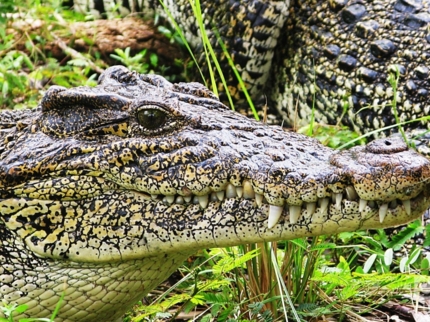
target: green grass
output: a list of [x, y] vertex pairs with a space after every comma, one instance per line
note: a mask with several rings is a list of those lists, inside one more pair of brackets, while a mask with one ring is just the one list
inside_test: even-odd
[[[284, 321], [288, 317], [289, 321], [302, 321], [323, 316], [333, 316], [340, 321], [350, 318], [356, 318], [357, 314], [367, 314], [388, 300], [399, 301], [398, 294], [412, 292], [420, 282], [429, 280], [429, 258], [424, 257], [420, 247], [404, 250], [405, 242], [424, 229], [419, 222], [413, 222], [406, 229], [390, 236], [383, 231], [345, 233], [329, 237], [304, 238], [286, 242], [255, 244], [200, 252], [180, 268], [176, 281], [157, 296], [155, 292], [125, 317], [125, 321], [154, 321], [161, 318], [173, 320], [184, 313], [196, 316], [202, 321]], [[51, 28], [40, 28], [37, 32], [29, 30], [21, 37], [15, 37], [0, 27], [0, 108], [15, 108], [34, 107], [50, 85], [58, 85], [69, 87], [80, 85], [95, 85], [96, 76], [90, 64], [105, 68], [106, 64], [99, 57], [84, 53], [82, 57], [59, 62], [43, 50], [43, 45], [52, 39], [52, 32], [65, 33], [69, 32], [58, 19], [58, 13], [67, 21], [82, 20], [86, 17], [61, 9], [58, 5], [44, 6], [36, 0], [4, 1], [0, 4], [0, 19], [7, 23], [4, 13], [16, 10], [26, 12], [33, 18], [43, 17]], [[359, 136], [339, 124], [327, 127], [313, 122], [308, 127], [300, 130], [304, 133], [311, 133], [332, 148], [343, 148], [364, 143], [364, 136]], [[127, 49], [118, 49], [113, 56], [119, 62], [138, 72], [162, 72], [157, 57], [146, 52], [132, 53]], [[215, 52], [209, 39], [203, 31], [203, 37], [209, 70], [216, 69], [222, 74]], [[9, 321], [26, 307], [2, 305], [9, 318], [0, 320]], [[173, 38], [180, 39], [191, 52], [180, 29], [177, 25], [174, 31], [163, 31]], [[200, 29], [204, 31], [203, 21], [197, 0], [193, 7]], [[391, 127], [396, 127], [409, 123], [398, 120], [395, 94], [392, 104], [397, 124]], [[217, 89], [217, 77], [213, 73], [210, 78], [213, 90]], [[393, 74], [391, 81], [394, 90], [397, 85], [398, 74]], [[403, 256], [393, 258], [393, 252], [402, 251]], [[234, 67], [229, 53], [225, 52], [230, 65]], [[241, 84], [245, 88], [236, 70], [232, 69]]]

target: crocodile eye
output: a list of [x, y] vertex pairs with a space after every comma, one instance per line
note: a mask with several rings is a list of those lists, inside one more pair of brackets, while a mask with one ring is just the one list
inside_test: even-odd
[[167, 114], [164, 112], [158, 109], [142, 109], [137, 112], [137, 115], [138, 123], [145, 128], [151, 130], [155, 130], [159, 128], [163, 125], [165, 124], [167, 118]]

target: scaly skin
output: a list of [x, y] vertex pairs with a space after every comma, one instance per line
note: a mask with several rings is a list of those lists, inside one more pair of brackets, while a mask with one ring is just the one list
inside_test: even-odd
[[[274, 81], [270, 95], [278, 110], [286, 121], [297, 126], [307, 125], [311, 117], [313, 107], [315, 120], [325, 124], [337, 124], [340, 115], [345, 111], [342, 123], [362, 134], [396, 124], [392, 104], [394, 93], [393, 87], [388, 81], [389, 75], [395, 76], [396, 70], [400, 73], [397, 85], [397, 108], [400, 122], [410, 121], [428, 115], [430, 110], [429, 89], [429, 59], [430, 45], [429, 40], [430, 0], [407, 1], [403, 0], [331, 1], [319, 0], [296, 0], [290, 11], [290, 17], [286, 24], [284, 37], [278, 42], [284, 44], [277, 52], [279, 66], [273, 69]], [[406, 128], [418, 128], [428, 129], [430, 123], [426, 120], [402, 125]]]
[[[208, 36], [214, 46], [232, 95], [237, 99], [244, 96], [238, 88], [236, 77], [231, 70], [212, 30], [217, 27], [220, 35], [250, 93], [254, 100], [265, 97], [289, 125], [297, 128], [308, 124], [311, 118], [323, 124], [338, 124], [341, 115], [341, 122], [361, 134], [386, 127], [397, 123], [391, 105], [394, 94], [393, 86], [387, 80], [389, 75], [400, 72], [397, 88], [397, 107], [400, 121], [405, 122], [427, 116], [430, 110], [429, 92], [430, 0], [281, 0], [231, 0], [202, 1], [202, 12]], [[206, 60], [203, 54], [198, 26], [188, 0], [165, 0], [165, 4], [192, 46], [200, 62], [205, 65]], [[157, 0], [146, 0], [142, 2], [143, 9], [135, 8], [144, 12], [155, 8], [160, 15], [166, 14]], [[428, 129], [430, 122], [426, 120], [403, 125], [406, 127]], [[99, 9], [108, 8], [108, 0], [95, 0]], [[383, 132], [377, 132], [376, 137], [388, 133], [387, 129]], [[218, 88], [223, 90], [224, 86], [219, 82]], [[87, 1], [80, 9], [86, 10]]]
[[122, 67], [113, 67], [105, 71], [97, 88], [80, 87], [71, 89], [53, 87], [47, 92], [38, 109], [31, 111], [3, 112], [0, 118], [0, 290], [3, 302], [29, 305], [29, 309], [19, 317], [49, 317], [64, 290], [65, 298], [56, 321], [115, 321], [134, 303], [165, 279], [188, 256], [199, 249], [288, 239], [362, 229], [400, 225], [419, 217], [430, 205], [430, 161], [408, 149], [399, 139], [391, 138], [341, 152], [333, 151], [313, 139], [254, 121], [227, 109], [205, 88], [197, 84], [170, 84], [161, 77], [135, 74]]

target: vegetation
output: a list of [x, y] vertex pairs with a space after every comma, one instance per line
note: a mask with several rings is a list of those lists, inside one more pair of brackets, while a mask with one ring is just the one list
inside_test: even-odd
[[[339, 321], [358, 321], [364, 316], [372, 316], [382, 320], [391, 314], [388, 302], [393, 301], [402, 306], [409, 307], [422, 305], [412, 300], [406, 303], [404, 294], [415, 294], [423, 282], [429, 282], [429, 264], [430, 256], [423, 251], [423, 246], [430, 246], [430, 239], [425, 239], [423, 245], [411, 244], [411, 238], [422, 234], [429, 236], [430, 226], [425, 228], [417, 220], [403, 230], [389, 232], [382, 230], [338, 234], [331, 237], [304, 238], [286, 242], [248, 245], [223, 249], [202, 250], [182, 266], [170, 283], [162, 285], [163, 292], [154, 291], [131, 311], [124, 321], [155, 321], [165, 319], [172, 321], [180, 317], [202, 321], [283, 321], [288, 318], [294, 321], [323, 321], [328, 315]], [[9, 0], [0, 2], [0, 24], [4, 24], [7, 28], [0, 28], [0, 108], [15, 108], [35, 107], [43, 94], [50, 85], [72, 86], [83, 85], [95, 86], [99, 71], [109, 66], [100, 52], [77, 53], [67, 46], [61, 46], [65, 53], [62, 59], [56, 58], [46, 45], [72, 33], [68, 26], [72, 21], [85, 21], [86, 17], [61, 7], [59, 2], [51, 0], [51, 6], [43, 6], [39, 0]], [[167, 76], [171, 80], [189, 80], [192, 64], [187, 60], [172, 62], [177, 66], [181, 66], [179, 74], [170, 74], [170, 66], [161, 65], [158, 56], [147, 51], [132, 52], [129, 48], [119, 48], [108, 57], [141, 73], [153, 72]], [[311, 133], [333, 148], [348, 145], [353, 139], [363, 144], [364, 140], [342, 126], [328, 127], [313, 123], [301, 131], [305, 133]], [[13, 321], [13, 316], [25, 310], [25, 306], [3, 305], [2, 309], [9, 318], [0, 321]], [[160, 26], [159, 30], [173, 41], [185, 42], [180, 29], [170, 30]], [[205, 46], [209, 58], [216, 58], [206, 37]], [[201, 16], [197, 1], [194, 14]], [[93, 39], [84, 39], [90, 45]], [[209, 65], [218, 63], [209, 61]], [[390, 80], [395, 84], [395, 77]]]

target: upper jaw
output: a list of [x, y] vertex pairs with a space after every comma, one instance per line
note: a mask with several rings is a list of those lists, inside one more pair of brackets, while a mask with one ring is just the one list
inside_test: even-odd
[[[222, 202], [230, 198], [249, 200], [256, 209], [264, 207], [267, 217], [267, 226], [269, 230], [282, 221], [292, 225], [299, 224], [307, 218], [314, 217], [313, 221], [322, 223], [326, 219], [332, 216], [351, 216], [351, 220], [373, 216], [375, 227], [379, 225], [398, 225], [414, 219], [421, 210], [416, 211], [418, 199], [425, 202], [430, 172], [430, 161], [404, 146], [402, 142], [395, 138], [374, 141], [366, 146], [361, 146], [345, 151], [332, 151], [320, 145], [322, 153], [315, 158], [308, 155], [301, 159], [296, 151], [276, 153], [276, 149], [264, 149], [253, 155], [248, 150], [233, 150], [234, 144], [221, 145], [207, 144], [205, 154], [210, 158], [175, 167], [175, 176], [168, 170], [145, 174], [170, 181], [172, 190], [166, 191], [160, 189], [144, 191], [150, 194], [153, 200], [168, 205], [177, 204], [188, 205], [197, 204], [204, 210], [211, 207], [211, 203]], [[165, 158], [158, 156], [154, 158], [159, 164], [172, 164], [172, 160], [182, 152], [180, 148], [172, 154], [165, 154]], [[276, 161], [282, 153], [289, 158], [280, 161]], [[186, 173], [191, 173], [194, 181], [186, 178]], [[151, 168], [151, 162], [144, 162], [146, 169]], [[203, 151], [202, 146], [196, 145], [196, 150]], [[188, 157], [192, 156], [188, 150]], [[394, 220], [399, 216], [399, 221]]]

